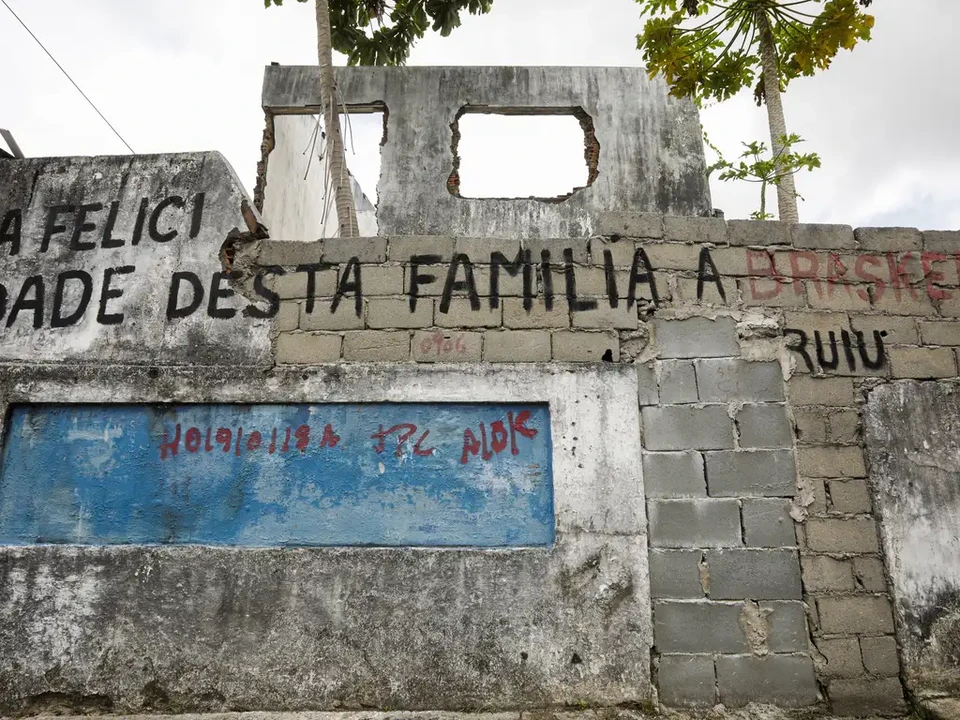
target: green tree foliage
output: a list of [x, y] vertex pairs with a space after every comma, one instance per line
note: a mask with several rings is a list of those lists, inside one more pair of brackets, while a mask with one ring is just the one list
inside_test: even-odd
[[[755, 94], [759, 103], [764, 97], [762, 79], [762, 43], [766, 28], [771, 32], [782, 91], [791, 80], [828, 68], [840, 49], [852, 50], [859, 41], [869, 40], [875, 18], [862, 10], [873, 3], [869, 0], [637, 0], [648, 19], [638, 38], [638, 44], [651, 75], [661, 74], [671, 87], [671, 94], [678, 97], [691, 96], [699, 102], [710, 99], [723, 100], [756, 83]], [[688, 18], [696, 18], [696, 22], [688, 24]]]
[[[330, 15], [333, 49], [347, 56], [349, 65], [404, 65], [412, 47], [430, 29], [446, 37], [461, 24], [461, 11], [477, 15], [486, 13], [491, 9], [493, 0], [399, 0], [389, 3], [384, 0], [330, 0]], [[266, 7], [282, 5], [283, 0], [264, 0]], [[312, 0], [297, 0], [306, 3]]]
[[[872, 0], [638, 0], [647, 19], [637, 41], [651, 76], [662, 75], [676, 97], [692, 97], [699, 105], [708, 100], [724, 101], [746, 88], [753, 88], [757, 104], [766, 103], [774, 160], [781, 164], [787, 158], [782, 141], [791, 137], [787, 132], [780, 95], [792, 80], [828, 68], [841, 49], [853, 49], [858, 42], [869, 40], [875, 18], [863, 10], [872, 4]], [[778, 201], [781, 221], [798, 222], [793, 174], [782, 173], [778, 185]]]
[[717, 156], [717, 161], [706, 168], [708, 177], [713, 173], [719, 171], [719, 180], [736, 180], [756, 183], [760, 184], [760, 208], [751, 214], [751, 219], [762, 220], [772, 219], [773, 215], [767, 212], [766, 195], [769, 185], [780, 187], [786, 175], [794, 175], [804, 169], [810, 171], [821, 166], [820, 157], [815, 153], [800, 153], [792, 151], [794, 146], [803, 142], [798, 135], [791, 135], [781, 139], [782, 150], [780, 154], [767, 157], [768, 150], [765, 143], [758, 141], [743, 143], [744, 151], [736, 162], [727, 161], [720, 150], [710, 141], [708, 135], [704, 132], [704, 142]]

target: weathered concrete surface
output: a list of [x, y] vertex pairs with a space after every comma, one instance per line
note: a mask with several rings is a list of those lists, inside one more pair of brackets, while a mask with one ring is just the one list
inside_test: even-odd
[[904, 381], [878, 387], [870, 393], [865, 414], [866, 441], [876, 502], [881, 518], [881, 531], [895, 594], [899, 635], [909, 682], [915, 690], [930, 688], [960, 691], [960, 498], [960, 386], [950, 383]]
[[[4, 291], [0, 305], [0, 361], [128, 362], [132, 363], [270, 365], [269, 321], [243, 315], [251, 300], [233, 292], [225, 278], [211, 311], [211, 278], [223, 269], [219, 255], [226, 236], [234, 228], [246, 229], [240, 207], [247, 196], [230, 166], [218, 152], [190, 154], [0, 160], [0, 274]], [[203, 289], [203, 298], [189, 316], [167, 319], [167, 310], [175, 272], [193, 272]], [[190, 304], [190, 283], [180, 283], [180, 308]], [[58, 278], [61, 284], [62, 302], [57, 303]]]
[[[302, 712], [240, 712], [202, 713], [122, 715], [78, 715], [72, 716], [47, 714], [30, 716], [38, 720], [47, 720], [55, 717], [61, 720], [140, 720], [520, 720], [522, 712], [477, 712], [466, 713], [435, 711], [411, 711], [389, 712], [372, 711], [358, 712], [328, 712], [304, 711]], [[584, 719], [595, 716], [593, 712], [582, 713]], [[627, 711], [621, 711], [626, 718], [637, 714]], [[609, 710], [611, 718], [621, 713], [616, 710]]]
[[[494, 713], [490, 712], [462, 713], [437, 711], [405, 712], [245, 712], [163, 715], [94, 715], [70, 716], [45, 714], [32, 716], [39, 720], [119, 720], [121, 716], [125, 720], [640, 720], [653, 717], [669, 720], [833, 720], [836, 716], [824, 713], [818, 709], [785, 709], [763, 704], [751, 704], [743, 708], [731, 709], [718, 705], [710, 709], [690, 710], [663, 707], [655, 712], [645, 712], [637, 708], [614, 707], [597, 709], [567, 709], [559, 710], [541, 709]], [[936, 720], [953, 720], [954, 715], [940, 715]]]
[[17, 402], [294, 402], [487, 401], [550, 402], [554, 450], [554, 482], [557, 540], [551, 548], [502, 550], [405, 548], [231, 549], [192, 546], [37, 546], [0, 548], [0, 711], [20, 711], [58, 700], [68, 708], [128, 710], [321, 709], [380, 707], [406, 709], [523, 708], [572, 704], [605, 705], [648, 702], [652, 695], [649, 664], [652, 641], [639, 446], [622, 440], [639, 434], [636, 372], [627, 367], [509, 366], [489, 367], [331, 366], [228, 377], [218, 368], [38, 366], [6, 368], [0, 376], [1, 411]]
[[[388, 112], [387, 142], [383, 147], [377, 216], [380, 235], [456, 235], [468, 237], [583, 237], [592, 235], [597, 211], [623, 209], [662, 212], [677, 215], [703, 215], [711, 210], [698, 114], [692, 102], [670, 98], [663, 80], [650, 80], [642, 68], [481, 67], [424, 67], [382, 68], [337, 68], [338, 87], [347, 105], [370, 106], [385, 104]], [[458, 113], [465, 109], [536, 114], [581, 110], [591, 117], [600, 151], [595, 182], [561, 202], [532, 199], [467, 199], [453, 195], [447, 185], [455, 169], [453, 149]], [[268, 114], [315, 112], [320, 108], [318, 76], [315, 67], [266, 67], [262, 103]], [[267, 183], [265, 197], [275, 191]]]
[[919, 702], [919, 713], [928, 720], [957, 720], [960, 716], [960, 699], [952, 698], [931, 698]]

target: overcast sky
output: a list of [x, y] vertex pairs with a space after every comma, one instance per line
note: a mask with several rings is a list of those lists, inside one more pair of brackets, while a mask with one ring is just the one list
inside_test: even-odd
[[[253, 185], [263, 124], [259, 95], [264, 64], [316, 64], [313, 7], [288, 0], [284, 7], [265, 10], [261, 0], [7, 0], [139, 153], [220, 150], [249, 188]], [[792, 83], [785, 98], [788, 129], [805, 137], [808, 149], [820, 153], [824, 168], [798, 177], [801, 220], [859, 225], [904, 225], [932, 229], [960, 229], [960, 139], [956, 130], [960, 109], [960, 42], [960, 0], [876, 0], [872, 9], [877, 18], [873, 42], [841, 54], [827, 73]], [[642, 25], [635, 0], [495, 0], [493, 12], [481, 18], [469, 17], [451, 37], [428, 36], [413, 50], [410, 65], [642, 65], [634, 40]], [[126, 150], [5, 9], [0, 5], [0, 126], [13, 130], [27, 156], [117, 154]], [[746, 95], [704, 111], [702, 119], [713, 141], [730, 157], [738, 154], [740, 141], [767, 138], [765, 113]], [[713, 204], [730, 218], [747, 216], [758, 205], [755, 185], [712, 182]], [[372, 198], [376, 176], [374, 131], [358, 120], [356, 174]], [[563, 135], [545, 130], [511, 145], [518, 152], [538, 138], [551, 155], [569, 144]], [[479, 149], [474, 171], [464, 164], [479, 189], [507, 182], [482, 166], [484, 142], [475, 139]], [[542, 179], [555, 182], [558, 172], [546, 170]], [[570, 182], [579, 182], [579, 168]]]

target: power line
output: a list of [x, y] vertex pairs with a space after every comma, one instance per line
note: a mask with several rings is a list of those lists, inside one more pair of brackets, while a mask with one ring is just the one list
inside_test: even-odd
[[0, 0], [13, 16], [24, 28], [76, 89], [101, 118], [123, 144], [131, 153], [136, 154], [132, 148], [79, 86], [50, 52], [11, 7], [6, 0]]

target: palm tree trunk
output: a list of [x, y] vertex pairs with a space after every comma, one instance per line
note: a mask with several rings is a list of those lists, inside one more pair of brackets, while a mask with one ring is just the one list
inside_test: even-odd
[[[786, 138], [787, 133], [780, 89], [780, 80], [774, 39], [767, 16], [761, 11], [758, 21], [762, 62], [762, 74], [772, 148], [775, 159], [783, 152], [782, 138]], [[779, 219], [784, 222], [793, 223], [799, 222], [794, 175], [784, 174], [777, 184]]]
[[336, 84], [332, 59], [332, 45], [330, 15], [328, 0], [316, 0], [316, 15], [318, 35], [318, 56], [320, 69], [321, 95], [326, 133], [326, 150], [328, 154], [331, 177], [331, 185], [335, 192], [335, 201], [341, 237], [357, 237], [359, 233], [356, 208], [346, 161], [343, 139], [339, 119], [339, 109], [336, 97]]

